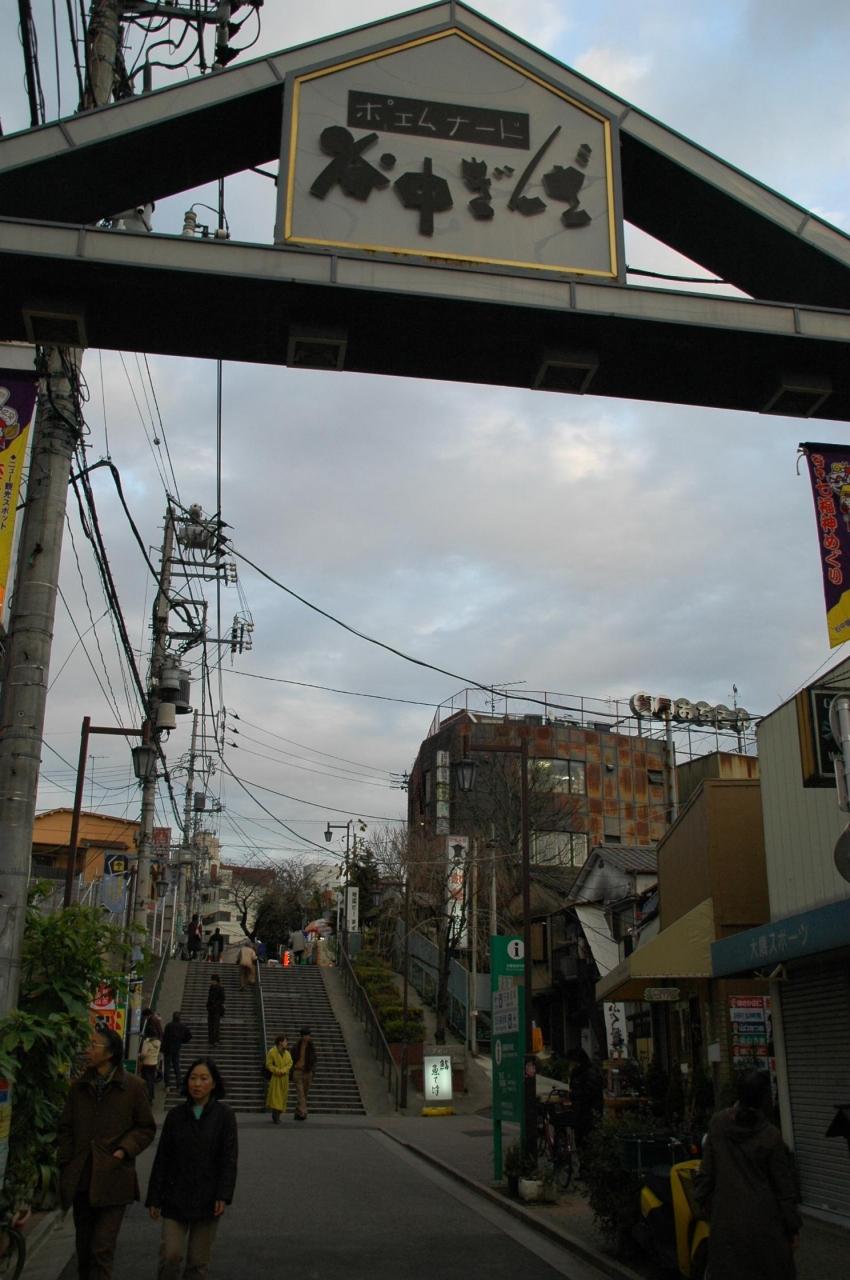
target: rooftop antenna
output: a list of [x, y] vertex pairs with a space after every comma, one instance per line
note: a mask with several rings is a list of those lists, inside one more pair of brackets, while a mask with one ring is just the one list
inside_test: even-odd
[[[491, 715], [495, 715], [495, 706], [497, 694], [501, 694], [506, 689], [528, 683], [524, 680], [517, 680], [515, 681], [507, 681], [493, 682], [489, 688], [489, 710]], [[505, 696], [505, 713], [507, 716], [507, 710], [508, 698]]]

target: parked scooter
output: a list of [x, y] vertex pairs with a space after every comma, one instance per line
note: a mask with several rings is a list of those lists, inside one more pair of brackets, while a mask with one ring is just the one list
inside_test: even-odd
[[644, 1170], [640, 1199], [640, 1219], [633, 1232], [640, 1246], [662, 1266], [690, 1280], [702, 1280], [706, 1276], [709, 1227], [696, 1202], [692, 1182], [695, 1172], [700, 1168], [699, 1143], [672, 1138], [668, 1140], [669, 1159]]

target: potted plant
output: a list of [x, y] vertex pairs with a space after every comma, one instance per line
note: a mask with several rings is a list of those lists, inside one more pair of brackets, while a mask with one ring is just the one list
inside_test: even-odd
[[543, 1177], [535, 1157], [526, 1153], [522, 1160], [518, 1185], [519, 1198], [526, 1202], [536, 1202], [542, 1200]]
[[522, 1166], [522, 1159], [519, 1144], [513, 1141], [505, 1150], [503, 1161], [503, 1170], [510, 1194], [516, 1196], [518, 1192], [519, 1179]]

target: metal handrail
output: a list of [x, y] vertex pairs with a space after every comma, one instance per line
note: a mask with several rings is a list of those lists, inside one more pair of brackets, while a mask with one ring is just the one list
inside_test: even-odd
[[165, 949], [160, 958], [160, 962], [150, 999], [150, 1008], [156, 1009], [159, 994], [169, 958], [169, 954], [168, 949]]
[[387, 1090], [392, 1095], [395, 1109], [399, 1110], [401, 1093], [401, 1073], [389, 1047], [378, 1019], [365, 991], [357, 979], [348, 954], [342, 946], [339, 950], [338, 962], [342, 967], [345, 990], [364, 1027], [375, 1057], [379, 1061], [382, 1075], [387, 1076]]
[[255, 966], [256, 980], [256, 999], [258, 1003], [260, 1019], [260, 1032], [262, 1048], [262, 1063], [264, 1064], [267, 1051], [269, 1047], [267, 1040], [267, 1029], [263, 996], [262, 992], [261, 967], [259, 960]]

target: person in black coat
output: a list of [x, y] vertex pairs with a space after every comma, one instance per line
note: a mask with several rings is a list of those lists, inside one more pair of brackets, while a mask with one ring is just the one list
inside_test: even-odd
[[184, 1280], [206, 1279], [218, 1221], [232, 1200], [237, 1174], [238, 1141], [235, 1115], [221, 1100], [226, 1091], [219, 1071], [212, 1058], [202, 1057], [191, 1063], [186, 1079], [187, 1101], [167, 1114], [151, 1172], [146, 1203], [152, 1220], [163, 1220], [157, 1280], [178, 1280], [185, 1251], [186, 1257]]
[[219, 1042], [220, 1036], [220, 1023], [225, 1011], [225, 997], [220, 978], [217, 974], [212, 974], [210, 980], [210, 984], [206, 1000], [209, 1045], [213, 1046]]
[[180, 1064], [181, 1048], [192, 1039], [191, 1029], [181, 1021], [181, 1015], [179, 1011], [175, 1011], [170, 1022], [165, 1025], [161, 1046], [161, 1050], [164, 1060], [164, 1076], [166, 1088], [168, 1087], [169, 1076], [172, 1071], [175, 1079], [175, 1087], [179, 1089], [181, 1085]]

